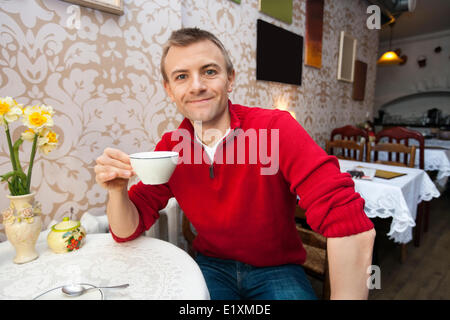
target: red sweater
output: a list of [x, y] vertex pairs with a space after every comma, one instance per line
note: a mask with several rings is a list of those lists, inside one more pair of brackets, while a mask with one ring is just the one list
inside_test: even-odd
[[[296, 120], [286, 111], [246, 107], [229, 103], [231, 132], [217, 149], [213, 164], [209, 163], [208, 156], [204, 155], [201, 160], [194, 158], [196, 151], [204, 152], [201, 145], [195, 141], [193, 127], [186, 118], [176, 130], [165, 134], [154, 150], [175, 150], [180, 152], [180, 159], [191, 159], [178, 164], [169, 182], [163, 185], [145, 185], [140, 182], [129, 189], [129, 197], [138, 209], [140, 221], [135, 233], [127, 238], [119, 238], [113, 234], [114, 239], [119, 242], [131, 240], [150, 228], [159, 216], [158, 211], [164, 208], [171, 197], [175, 197], [198, 234], [193, 243], [194, 249], [205, 255], [226, 259], [233, 259], [255, 266], [272, 266], [290, 263], [304, 264], [306, 254], [296, 229], [294, 216], [297, 194], [300, 198], [299, 205], [306, 210], [307, 221], [313, 230], [327, 237], [343, 237], [372, 229], [373, 225], [364, 212], [364, 201], [354, 189], [354, 183], [348, 173], [341, 174], [336, 157], [327, 155], [312, 139]], [[279, 170], [269, 170], [268, 157], [259, 157], [256, 162], [251, 154], [267, 155], [271, 151], [276, 155], [275, 140], [277, 132], [279, 136]], [[245, 165], [240, 158], [239, 148], [245, 140]], [[192, 148], [190, 153], [179, 146], [181, 141]], [[261, 148], [260, 141], [269, 141], [267, 148]], [[188, 137], [180, 138], [181, 129], [188, 133]], [[263, 168], [275, 174], [261, 175]], [[267, 134], [251, 134], [266, 129]]]

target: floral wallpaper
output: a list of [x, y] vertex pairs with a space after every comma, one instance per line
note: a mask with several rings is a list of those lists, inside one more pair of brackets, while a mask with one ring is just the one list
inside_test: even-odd
[[[366, 29], [366, 1], [346, 0], [336, 1], [326, 0], [324, 15], [322, 69], [303, 67], [302, 87], [255, 80], [256, 70], [256, 20], [259, 18], [304, 36], [305, 0], [294, 0], [293, 24], [289, 25], [258, 12], [258, 0], [243, 0], [240, 4], [227, 0], [124, 0], [125, 14], [119, 16], [57, 0], [0, 0], [0, 96], [11, 96], [24, 105], [44, 104], [52, 106], [55, 112], [53, 128], [59, 136], [59, 147], [47, 155], [37, 154], [35, 161], [31, 186], [36, 192], [36, 199], [41, 202], [45, 228], [53, 220], [60, 220], [72, 211], [72, 218], [77, 219], [86, 211], [96, 214], [105, 213], [107, 193], [95, 184], [94, 161], [108, 145], [130, 153], [153, 149], [164, 132], [175, 129], [183, 119], [164, 92], [159, 67], [162, 46], [173, 31], [183, 26], [197, 26], [213, 32], [222, 40], [230, 52], [236, 71], [236, 86], [230, 97], [233, 102], [251, 106], [288, 109], [322, 147], [334, 127], [361, 122], [372, 115], [378, 39], [378, 31]], [[336, 80], [339, 33], [343, 29], [358, 39], [357, 58], [368, 63], [365, 101], [352, 101], [352, 84]], [[0, 175], [11, 170], [6, 137], [0, 138]], [[23, 144], [20, 161], [26, 165], [31, 146]], [[11, 127], [13, 138], [18, 138], [24, 128], [18, 124]], [[5, 208], [10, 204], [5, 196], [0, 197], [0, 207]], [[3, 225], [0, 223], [0, 241], [5, 240]], [[1, 184], [2, 194], [8, 193], [6, 184]]]

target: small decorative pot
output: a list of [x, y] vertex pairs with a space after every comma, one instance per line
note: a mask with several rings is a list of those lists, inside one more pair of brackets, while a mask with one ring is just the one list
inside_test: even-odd
[[69, 217], [64, 217], [62, 222], [59, 223], [52, 226], [50, 231], [47, 237], [47, 241], [48, 245], [53, 252], [58, 253], [63, 253], [70, 252], [74, 250], [78, 250], [82, 245], [84, 243], [86, 232], [79, 221], [74, 221], [69, 219]]
[[34, 201], [35, 192], [30, 194], [18, 196], [7, 196], [10, 201], [10, 207], [2, 212], [6, 236], [15, 249], [16, 255], [13, 261], [14, 263], [21, 264], [34, 260], [39, 256], [35, 248], [36, 243], [42, 228], [42, 221], [40, 216], [41, 212], [41, 207], [39, 203]]

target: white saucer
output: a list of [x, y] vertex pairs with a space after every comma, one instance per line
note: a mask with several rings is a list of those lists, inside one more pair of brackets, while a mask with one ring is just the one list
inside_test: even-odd
[[[61, 290], [63, 286], [58, 287], [54, 288], [40, 294], [32, 300], [104, 300], [104, 295], [102, 289], [96, 289], [90, 290], [83, 294], [79, 296], [72, 297], [65, 294]], [[96, 286], [88, 284], [82, 284], [85, 288], [94, 287]]]

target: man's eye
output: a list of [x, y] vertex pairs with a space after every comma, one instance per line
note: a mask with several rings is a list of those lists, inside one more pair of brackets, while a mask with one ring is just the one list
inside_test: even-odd
[[176, 80], [182, 80], [186, 79], [186, 75], [185, 74], [181, 74], [177, 76], [176, 75]]
[[209, 69], [205, 71], [206, 75], [210, 75], [209, 76], [217, 74], [217, 73], [216, 71], [212, 69]]

